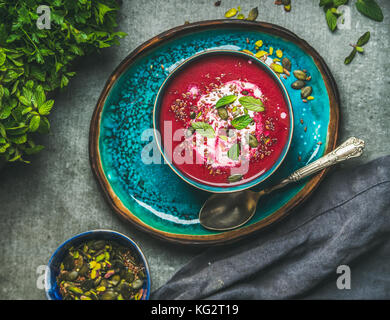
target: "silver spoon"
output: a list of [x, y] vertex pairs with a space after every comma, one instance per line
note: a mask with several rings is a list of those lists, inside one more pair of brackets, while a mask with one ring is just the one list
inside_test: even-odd
[[337, 148], [328, 154], [302, 168], [299, 169], [275, 186], [256, 192], [248, 190], [230, 193], [213, 194], [204, 204], [200, 211], [199, 216], [200, 224], [204, 227], [211, 230], [224, 231], [237, 228], [245, 224], [254, 216], [259, 199], [263, 196], [283, 187], [292, 182], [296, 182], [313, 174], [337, 163], [351, 158], [361, 156], [365, 145], [364, 141], [354, 137], [351, 137]]

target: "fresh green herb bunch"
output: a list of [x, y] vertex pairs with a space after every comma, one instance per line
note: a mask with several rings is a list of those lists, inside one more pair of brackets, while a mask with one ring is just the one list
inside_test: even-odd
[[[113, 31], [117, 26], [116, 20], [119, 7], [116, 0], [53, 0], [49, 1], [35, 0], [0, 0], [0, 161], [17, 161], [30, 162], [25, 159], [25, 155], [30, 155], [38, 152], [45, 147], [35, 144], [34, 139], [37, 134], [49, 133], [50, 125], [48, 117], [55, 101], [47, 98], [48, 94], [58, 88], [62, 88], [68, 85], [69, 79], [76, 74], [71, 68], [73, 62], [80, 57], [119, 43], [118, 39], [124, 37], [126, 33]], [[37, 8], [41, 5], [47, 5], [50, 9], [50, 29], [38, 29], [37, 24], [38, 15]]]

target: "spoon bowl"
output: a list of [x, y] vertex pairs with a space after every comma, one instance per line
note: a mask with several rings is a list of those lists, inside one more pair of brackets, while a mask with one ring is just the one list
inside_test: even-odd
[[245, 191], [226, 194], [222, 196], [219, 194], [215, 194], [207, 200], [201, 209], [199, 217], [200, 224], [211, 230], [222, 231], [231, 229], [231, 226], [239, 227], [248, 222], [255, 213], [260, 194], [249, 190], [243, 190]]

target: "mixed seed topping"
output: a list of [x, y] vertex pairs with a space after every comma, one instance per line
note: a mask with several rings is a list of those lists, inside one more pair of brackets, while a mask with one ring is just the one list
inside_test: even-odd
[[144, 292], [142, 288], [146, 279], [145, 268], [139, 260], [138, 256], [134, 255], [131, 250], [112, 241], [96, 240], [87, 242], [75, 247], [71, 247], [60, 266], [60, 272], [57, 278], [57, 283], [61, 294], [64, 300], [140, 300]]
[[[240, 165], [244, 158], [252, 163], [258, 161], [271, 154], [273, 145], [278, 141], [271, 139], [263, 132], [264, 128], [268, 133], [274, 130], [274, 118], [262, 114], [265, 110], [264, 104], [268, 99], [261, 94], [260, 89], [255, 85], [245, 81], [245, 79], [221, 82], [225, 75], [221, 74], [204, 87], [182, 94], [180, 98], [176, 99], [170, 109], [174, 113], [176, 120], [182, 122], [185, 129], [185, 139], [182, 143], [182, 152], [187, 149], [191, 155], [195, 152], [203, 158], [203, 163], [211, 175], [224, 175], [233, 167]], [[228, 182], [236, 182], [239, 177], [229, 178]], [[211, 79], [206, 73], [205, 78]], [[178, 91], [172, 93], [178, 95]]]

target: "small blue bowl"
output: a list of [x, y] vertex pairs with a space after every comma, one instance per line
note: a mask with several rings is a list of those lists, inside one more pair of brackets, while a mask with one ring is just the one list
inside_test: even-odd
[[[286, 156], [291, 144], [294, 127], [294, 118], [292, 104], [288, 92], [280, 78], [277, 75], [267, 64], [254, 56], [244, 52], [240, 51], [220, 49], [210, 50], [195, 54], [178, 65], [167, 77], [160, 87], [155, 99], [153, 113], [153, 119], [154, 135], [158, 148], [166, 162], [170, 167], [182, 180], [199, 189], [214, 193], [225, 193], [236, 192], [251, 188], [263, 182], [267, 179], [279, 168]], [[166, 89], [174, 77], [190, 64], [206, 56], [214, 56], [229, 55], [245, 57], [261, 68], [266, 71], [277, 84], [283, 96], [288, 108], [290, 121], [288, 138], [278, 158], [270, 169], [266, 171], [261, 175], [247, 182], [244, 181], [233, 183], [229, 186], [219, 187], [221, 186], [213, 186], [202, 183], [186, 175], [178, 169], [166, 154], [160, 139], [160, 116], [162, 100]]]
[[130, 248], [135, 255], [136, 253], [145, 267], [146, 280], [143, 286], [143, 292], [141, 300], [148, 300], [150, 293], [151, 283], [149, 267], [145, 257], [138, 245], [128, 237], [118, 232], [109, 230], [102, 230], [93, 230], [81, 233], [67, 240], [59, 246], [51, 257], [48, 264], [45, 275], [45, 290], [47, 299], [52, 300], [62, 300], [56, 280], [60, 269], [60, 265], [63, 260], [65, 255], [70, 247], [79, 245], [81, 243], [92, 240], [105, 240], [114, 241], [119, 244]]

